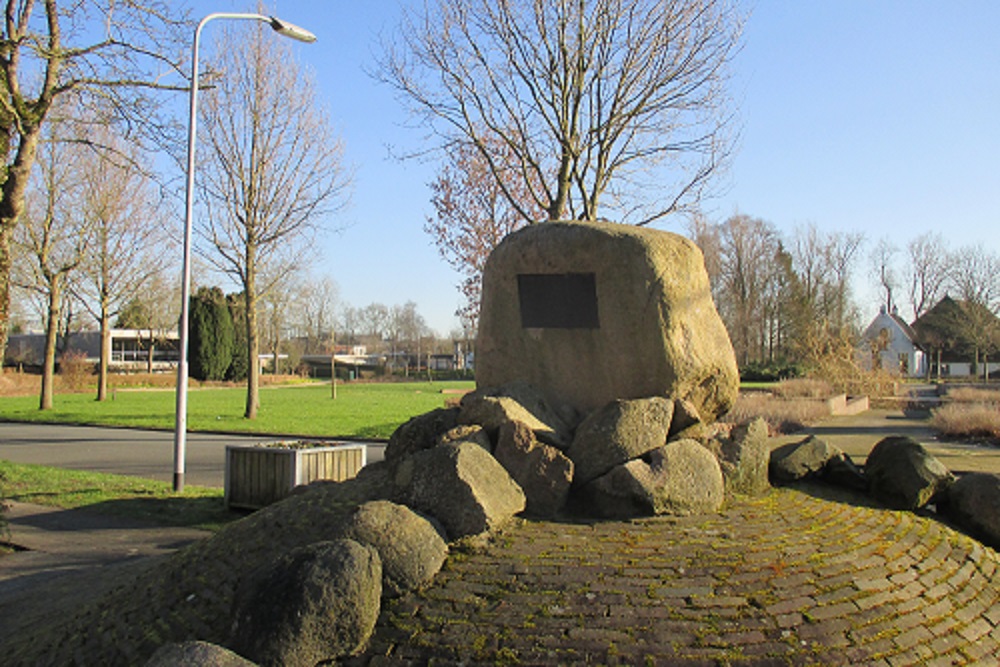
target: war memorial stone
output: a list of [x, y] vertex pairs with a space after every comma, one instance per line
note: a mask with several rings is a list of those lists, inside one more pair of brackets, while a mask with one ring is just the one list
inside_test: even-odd
[[520, 381], [533, 385], [554, 402], [565, 402], [585, 414], [614, 400], [662, 396], [689, 400], [707, 423], [729, 410], [738, 392], [738, 372], [730, 340], [712, 301], [702, 253], [688, 239], [663, 231], [603, 222], [550, 222], [531, 225], [507, 236], [492, 253], [483, 272], [483, 294], [476, 363], [477, 385], [485, 388]]

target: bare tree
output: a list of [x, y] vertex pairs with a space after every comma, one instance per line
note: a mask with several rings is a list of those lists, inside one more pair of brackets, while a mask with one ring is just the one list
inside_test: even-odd
[[146, 349], [147, 372], [153, 372], [156, 347], [167, 340], [168, 332], [176, 329], [179, 316], [177, 306], [180, 299], [180, 285], [165, 279], [163, 273], [157, 273], [152, 276], [119, 311], [115, 326], [121, 328], [129, 328], [139, 330], [139, 341]]
[[940, 233], [928, 232], [908, 241], [906, 249], [907, 255], [907, 265], [904, 271], [912, 313], [913, 320], [917, 320], [939, 301], [944, 295], [952, 270], [952, 257], [944, 237]]
[[63, 144], [52, 128], [39, 152], [37, 175], [37, 187], [28, 199], [24, 214], [24, 223], [17, 228], [14, 241], [19, 247], [23, 264], [17, 272], [17, 281], [20, 287], [36, 292], [44, 299], [45, 309], [43, 320], [46, 329], [39, 408], [44, 411], [53, 408], [53, 392], [56, 349], [66, 285], [70, 273], [78, 268], [84, 260], [90, 236], [86, 218], [79, 211], [79, 182], [75, 180], [80, 174], [72, 167], [74, 150], [69, 144]]
[[307, 337], [306, 353], [325, 352], [330, 351], [334, 342], [335, 328], [335, 314], [339, 299], [339, 286], [330, 276], [323, 276], [319, 279], [307, 278], [301, 288], [301, 297], [298, 303], [299, 324]]
[[775, 278], [775, 260], [780, 248], [777, 232], [771, 224], [763, 220], [745, 215], [735, 215], [726, 220], [719, 228], [720, 272], [720, 313], [727, 325], [739, 363], [743, 364], [764, 358], [767, 338], [767, 319], [765, 315], [765, 296]]
[[411, 300], [402, 305], [395, 305], [390, 308], [389, 315], [389, 337], [392, 344], [394, 358], [404, 343], [407, 356], [404, 371], [408, 376], [410, 364], [410, 356], [416, 355], [418, 370], [422, 353], [421, 341], [430, 331], [422, 315], [418, 313], [416, 303]]
[[[197, 229], [207, 246], [203, 251], [211, 263], [241, 284], [246, 306], [248, 376], [245, 418], [255, 419], [259, 405], [259, 343], [257, 317], [258, 301], [288, 272], [305, 260], [321, 220], [342, 204], [347, 184], [340, 141], [336, 140], [326, 115], [317, 104], [312, 77], [300, 68], [287, 41], [276, 39], [257, 23], [248, 26], [233, 24], [220, 32], [213, 66], [219, 75], [213, 89], [207, 92], [201, 107], [207, 157], [200, 171], [200, 184], [207, 210]], [[260, 280], [264, 267], [269, 280]]]
[[[536, 210], [542, 210], [550, 221], [568, 218], [595, 220], [608, 209], [623, 221], [641, 224], [695, 207], [732, 150], [731, 116], [726, 92], [727, 66], [739, 44], [743, 20], [729, 0], [558, 0], [551, 2], [519, 0], [435, 0], [405, 15], [398, 44], [388, 45], [379, 72], [449, 150], [468, 142], [480, 152], [498, 186], [525, 221], [533, 221]], [[528, 206], [508, 186], [518, 180], [530, 195]]]
[[[444, 260], [464, 277], [459, 287], [465, 302], [456, 314], [474, 328], [478, 325], [482, 273], [487, 257], [504, 237], [524, 225], [525, 221], [516, 208], [511, 205], [504, 191], [521, 202], [524, 209], [530, 207], [528, 194], [519, 182], [508, 183], [502, 189], [491, 174], [489, 165], [478, 150], [470, 144], [462, 144], [449, 154], [445, 165], [431, 186], [433, 192], [432, 203], [436, 214], [426, 219], [424, 229], [432, 238]], [[500, 152], [504, 152], [504, 146], [497, 146]]]
[[849, 285], [850, 273], [864, 238], [862, 234], [854, 232], [821, 232], [814, 223], [795, 229], [790, 246], [791, 266], [797, 277], [799, 307], [805, 309], [807, 319], [817, 325], [839, 331], [847, 327], [850, 312]]
[[990, 251], [979, 245], [962, 247], [954, 254], [950, 275], [950, 284], [962, 300], [976, 304], [996, 313], [1000, 308], [1000, 255]]
[[390, 321], [390, 310], [385, 304], [374, 302], [357, 311], [357, 328], [361, 335], [366, 337], [369, 343], [374, 346], [378, 346], [389, 333]]
[[343, 343], [347, 345], [353, 345], [357, 344], [359, 330], [361, 326], [362, 318], [360, 310], [346, 303], [342, 308], [336, 320], [336, 324], [337, 328], [342, 334]]
[[883, 303], [887, 312], [891, 313], [896, 305], [895, 296], [895, 291], [898, 285], [898, 279], [894, 263], [894, 259], [899, 249], [887, 238], [881, 238], [871, 252], [870, 257], [871, 272], [878, 284], [883, 295]]
[[164, 87], [176, 69], [171, 55], [181, 52], [188, 39], [171, 3], [161, 0], [139, 2], [112, 0], [5, 0], [3, 20], [0, 24], [0, 154], [5, 162], [0, 173], [0, 359], [6, 347], [9, 315], [12, 236], [25, 207], [25, 196], [43, 130], [57, 101], [69, 95], [79, 95], [85, 100], [111, 101], [101, 107], [112, 109], [115, 119], [127, 122], [132, 129], [164, 125], [155, 122], [159, 116], [158, 104], [146, 94], [153, 88]]
[[827, 300], [829, 304], [829, 315], [835, 328], [839, 330], [846, 329], [856, 311], [851, 305], [849, 289], [851, 274], [864, 241], [864, 235], [859, 232], [844, 232], [838, 231], [829, 235], [827, 255], [831, 273], [831, 283], [828, 290], [830, 295]]
[[132, 167], [143, 160], [137, 148], [112, 135], [105, 127], [93, 130], [102, 144], [114, 148], [114, 153], [89, 151], [77, 162], [80, 173], [82, 214], [94, 236], [76, 292], [85, 307], [99, 323], [101, 338], [97, 400], [102, 401], [107, 398], [108, 371], [111, 352], [111, 320], [165, 268], [168, 243], [163, 216], [155, 200], [151, 184], [144, 171]]

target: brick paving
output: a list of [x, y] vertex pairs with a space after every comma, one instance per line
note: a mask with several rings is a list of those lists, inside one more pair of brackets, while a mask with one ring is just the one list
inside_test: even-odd
[[[862, 497], [828, 487], [776, 489], [761, 498], [731, 500], [722, 513], [684, 518], [660, 518], [631, 521], [518, 521], [486, 542], [454, 548], [443, 570], [426, 590], [385, 603], [368, 650], [347, 665], [467, 664], [832, 665], [998, 665], [1000, 652], [1000, 583], [994, 582], [999, 554], [932, 517], [880, 509]], [[377, 496], [385, 481], [372, 475], [298, 496], [290, 510], [261, 511], [224, 529], [217, 538], [196, 543], [66, 616], [55, 617], [20, 636], [0, 637], [0, 663], [15, 665], [140, 665], [163, 642], [197, 638], [224, 644], [229, 633], [232, 594], [241, 574], [294, 547], [324, 539], [360, 502]], [[39, 589], [36, 602], [45, 603], [53, 589]]]
[[1000, 652], [1000, 584], [992, 581], [999, 554], [931, 517], [874, 508], [861, 499], [817, 487], [803, 490], [779, 489], [759, 499], [737, 499], [719, 515], [613, 522], [567, 522], [520, 521], [486, 543], [455, 550], [431, 588], [385, 604], [368, 651], [348, 662], [355, 665], [466, 664], [826, 665], [997, 665]]

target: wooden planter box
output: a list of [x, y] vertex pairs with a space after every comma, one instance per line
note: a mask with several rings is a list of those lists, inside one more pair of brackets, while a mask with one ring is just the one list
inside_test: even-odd
[[226, 450], [225, 473], [225, 503], [227, 507], [259, 509], [284, 498], [297, 486], [320, 480], [342, 481], [354, 477], [366, 463], [366, 446], [362, 444], [340, 444], [291, 442], [256, 445], [227, 445]]

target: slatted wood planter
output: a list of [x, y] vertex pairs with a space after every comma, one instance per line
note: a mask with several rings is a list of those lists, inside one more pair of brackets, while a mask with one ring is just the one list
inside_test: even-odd
[[227, 507], [236, 508], [259, 509], [284, 498], [297, 486], [320, 480], [340, 481], [354, 477], [366, 463], [366, 447], [362, 444], [345, 444], [329, 445], [321, 442], [314, 446], [297, 443], [274, 443], [266, 445], [230, 445], [226, 447], [225, 486], [225, 502]]

